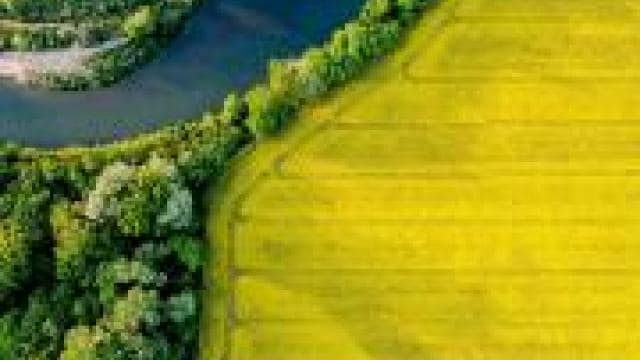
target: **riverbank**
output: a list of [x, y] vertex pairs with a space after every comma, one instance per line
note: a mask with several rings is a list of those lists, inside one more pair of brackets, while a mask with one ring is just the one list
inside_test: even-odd
[[76, 47], [66, 49], [35, 51], [16, 51], [0, 52], [0, 77], [14, 80], [20, 83], [27, 83], [32, 80], [37, 78], [39, 74], [47, 73], [70, 74], [87, 72], [86, 62], [95, 56], [101, 53], [115, 48], [122, 45], [126, 42], [124, 39], [116, 39], [104, 43], [97, 47], [86, 48]]
[[[58, 92], [19, 86], [10, 81], [0, 81], [0, 139], [24, 145], [50, 148], [77, 145], [91, 145], [107, 143], [154, 130], [167, 125], [198, 117], [203, 111], [219, 105], [230, 91], [242, 91], [264, 78], [266, 65], [271, 58], [287, 58], [296, 56], [309, 46], [323, 42], [335, 27], [353, 17], [362, 4], [362, 0], [350, 0], [326, 2], [282, 0], [269, 4], [258, 0], [226, 0], [215, 2], [206, 2], [186, 25], [185, 29], [158, 58], [119, 83], [107, 88], [78, 92]], [[237, 15], [241, 13], [260, 14], [261, 21], [252, 22]]]

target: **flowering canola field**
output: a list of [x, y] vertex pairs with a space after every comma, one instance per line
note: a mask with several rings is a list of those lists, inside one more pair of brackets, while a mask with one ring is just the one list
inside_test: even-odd
[[463, 0], [443, 2], [417, 25], [401, 50], [375, 67], [366, 76], [305, 111], [286, 135], [260, 144], [235, 164], [227, 180], [214, 192], [210, 223], [212, 255], [208, 276], [212, 283], [205, 307], [202, 353], [205, 359], [253, 360], [598, 359], [629, 359], [640, 351], [640, 281], [640, 97], [640, 1], [580, 0]]

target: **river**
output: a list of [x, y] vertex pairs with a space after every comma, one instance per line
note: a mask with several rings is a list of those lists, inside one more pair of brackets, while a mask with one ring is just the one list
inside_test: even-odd
[[297, 56], [308, 46], [320, 43], [330, 35], [333, 29], [356, 15], [364, 0], [209, 0], [187, 24], [184, 31], [161, 56], [123, 81], [109, 88], [78, 92], [65, 92], [26, 88], [7, 80], [0, 81], [0, 139], [25, 145], [51, 148], [74, 145], [96, 145], [154, 130], [162, 126], [196, 117], [207, 108], [220, 105], [226, 94], [233, 90], [240, 92], [265, 77], [267, 59]]

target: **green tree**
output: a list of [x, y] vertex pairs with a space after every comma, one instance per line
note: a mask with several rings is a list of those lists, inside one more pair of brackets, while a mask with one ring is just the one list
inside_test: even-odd
[[20, 286], [23, 281], [29, 277], [30, 273], [29, 261], [31, 241], [28, 230], [24, 225], [15, 219], [5, 219], [0, 221], [0, 302], [9, 297], [12, 291]]
[[364, 8], [363, 13], [363, 18], [370, 19], [376, 21], [382, 20], [390, 16], [397, 8], [397, 0], [368, 0]]
[[122, 26], [125, 34], [129, 39], [136, 39], [151, 34], [155, 29], [158, 14], [156, 9], [150, 6], [146, 5], [141, 7], [131, 15], [125, 19]]
[[100, 223], [113, 225], [122, 235], [133, 237], [140, 237], [146, 235], [159, 235], [164, 232], [174, 230], [182, 230], [190, 228], [193, 222], [192, 213], [193, 202], [190, 191], [184, 186], [176, 168], [172, 162], [153, 156], [148, 162], [140, 166], [133, 166], [117, 163], [106, 168], [98, 178], [94, 189], [89, 193], [85, 206], [85, 216]]
[[185, 236], [175, 236], [169, 239], [169, 247], [176, 255], [178, 259], [191, 273], [195, 273], [200, 270], [203, 263], [203, 258], [204, 250], [201, 242], [191, 237]]
[[288, 95], [283, 93], [277, 93], [266, 86], [262, 85], [256, 87], [247, 93], [245, 97], [248, 107], [248, 114], [247, 125], [254, 135], [258, 138], [263, 138], [270, 135], [276, 134], [284, 125], [284, 120], [290, 116], [294, 108], [288, 99]]
[[160, 322], [160, 304], [157, 292], [146, 290], [137, 287], [129, 290], [125, 296], [118, 298], [111, 311], [91, 327], [85, 326], [79, 326], [67, 331], [64, 348], [60, 356], [60, 360], [162, 360], [167, 358], [167, 347], [166, 342], [157, 337], [147, 336], [141, 331], [156, 328]]
[[14, 332], [14, 338], [15, 346], [14, 350], [16, 359], [33, 359], [42, 360], [54, 358], [60, 350], [62, 343], [62, 337], [64, 332], [63, 323], [58, 306], [61, 305], [51, 301], [43, 291], [36, 291], [29, 299], [27, 309], [20, 313], [20, 317], [14, 317], [16, 328]]
[[51, 213], [51, 226], [55, 242], [55, 251], [56, 271], [58, 278], [65, 279], [76, 277], [83, 274], [86, 269], [86, 263], [89, 253], [96, 251], [96, 235], [90, 223], [89, 223], [77, 214], [70, 203], [66, 201], [62, 201], [52, 206]]
[[242, 121], [246, 115], [247, 107], [243, 100], [235, 93], [230, 93], [225, 99], [224, 103], [221, 117], [223, 124], [229, 124], [235, 126], [242, 126]]
[[137, 261], [130, 261], [123, 258], [114, 261], [101, 264], [98, 271], [96, 280], [99, 290], [99, 297], [102, 304], [108, 308], [112, 306], [119, 295], [119, 289], [128, 289], [137, 286], [143, 286], [146, 288], [161, 288], [166, 282], [166, 276], [155, 271], [144, 263]]
[[15, 358], [15, 351], [14, 353], [15, 342], [13, 336], [13, 324], [15, 321], [10, 315], [5, 315], [0, 318], [0, 359], [11, 359]]
[[78, 326], [68, 331], [65, 337], [65, 345], [64, 350], [60, 356], [60, 360], [98, 360], [98, 345], [109, 340], [109, 334], [100, 328], [94, 328], [87, 326]]

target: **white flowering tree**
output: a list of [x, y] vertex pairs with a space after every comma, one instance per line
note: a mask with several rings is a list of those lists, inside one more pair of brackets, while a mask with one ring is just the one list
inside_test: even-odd
[[85, 216], [90, 219], [97, 221], [107, 217], [114, 216], [118, 213], [115, 201], [116, 196], [135, 175], [135, 168], [119, 162], [106, 167], [98, 178], [94, 190], [89, 193], [85, 208]]
[[181, 230], [190, 228], [193, 216], [193, 199], [190, 191], [176, 183], [171, 183], [170, 186], [169, 196], [167, 201], [165, 210], [157, 217], [157, 224], [161, 227], [168, 228], [174, 230]]
[[191, 226], [193, 219], [193, 201], [191, 192], [184, 185], [175, 166], [169, 161], [153, 156], [146, 164], [139, 166], [133, 166], [120, 163], [116, 163], [106, 168], [98, 178], [94, 189], [89, 193], [85, 205], [85, 216], [94, 221], [104, 223], [114, 223], [117, 229], [123, 234], [129, 236], [139, 236], [153, 234], [159, 234], [168, 230], [182, 230], [187, 229]]

